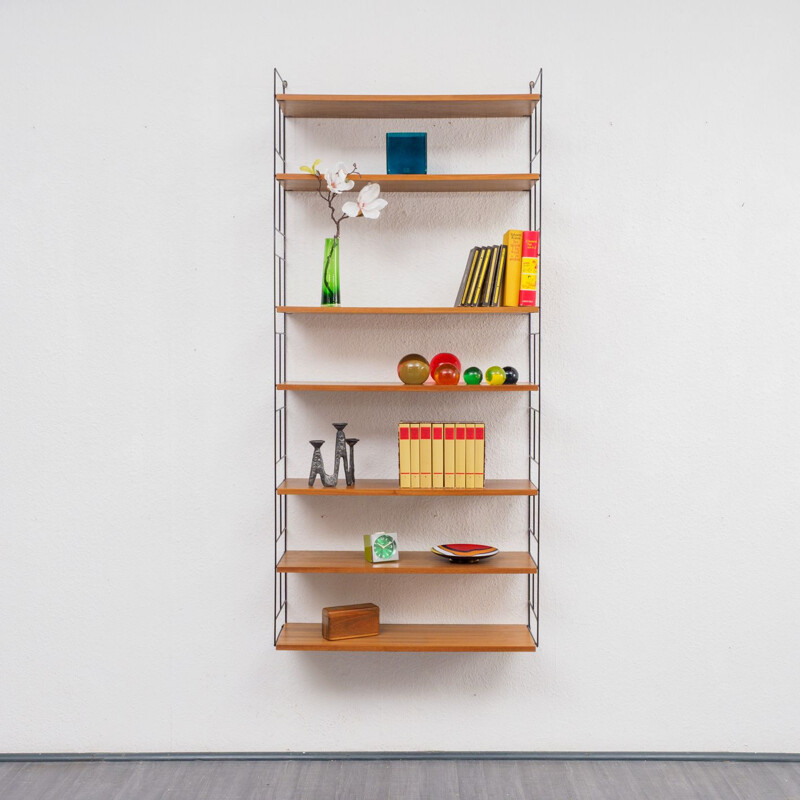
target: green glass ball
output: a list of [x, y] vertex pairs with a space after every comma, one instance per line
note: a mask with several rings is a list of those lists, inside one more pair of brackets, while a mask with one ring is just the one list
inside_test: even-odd
[[480, 384], [483, 378], [483, 373], [479, 368], [472, 366], [474, 367], [469, 367], [464, 371], [463, 376], [465, 383], [472, 385]]
[[430, 372], [429, 362], [422, 356], [415, 353], [404, 355], [398, 364], [397, 370], [398, 376], [403, 383], [409, 385], [419, 385], [424, 383], [428, 379]]
[[506, 376], [505, 384], [517, 384], [519, 377], [518, 371], [513, 367], [507, 365], [504, 369]]
[[486, 382], [491, 385], [498, 386], [504, 384], [506, 380], [506, 374], [504, 369], [499, 366], [492, 366], [486, 370], [485, 376]]

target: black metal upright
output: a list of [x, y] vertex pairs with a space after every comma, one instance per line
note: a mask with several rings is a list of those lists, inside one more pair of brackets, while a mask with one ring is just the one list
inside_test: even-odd
[[275, 467], [274, 524], [274, 640], [276, 644], [281, 630], [287, 619], [287, 574], [277, 572], [277, 566], [287, 547], [287, 496], [277, 494], [277, 487], [287, 478], [287, 391], [278, 391], [278, 385], [286, 381], [286, 315], [280, 312], [278, 307], [286, 305], [286, 194], [284, 186], [277, 180], [279, 160], [281, 164], [281, 172], [286, 172], [286, 118], [276, 96], [286, 91], [287, 83], [275, 68], [274, 73], [273, 113], [273, 230], [274, 318], [274, 445]]
[[[538, 313], [530, 315], [528, 321], [528, 369], [529, 381], [539, 387], [537, 391], [528, 391], [528, 418], [529, 480], [540, 490], [540, 457], [541, 361], [540, 352], [542, 275], [541, 264], [541, 240], [540, 236], [537, 296]], [[529, 190], [529, 230], [541, 231], [542, 191], [541, 186], [542, 154], [542, 69], [529, 85], [530, 92], [540, 96], [530, 117], [529, 140], [529, 173], [538, 173], [539, 178]], [[535, 642], [539, 647], [539, 633], [540, 539], [539, 535], [540, 517], [540, 493], [528, 498], [528, 549], [537, 567], [537, 572], [528, 577], [528, 627]]]

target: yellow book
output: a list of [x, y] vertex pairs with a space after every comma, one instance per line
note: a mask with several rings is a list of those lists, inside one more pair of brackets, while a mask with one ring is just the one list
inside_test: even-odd
[[522, 244], [519, 306], [532, 307], [536, 306], [537, 296], [538, 270], [540, 235], [540, 231], [525, 231], [523, 235]]
[[431, 472], [432, 458], [431, 435], [431, 423], [420, 423], [419, 428], [420, 440], [419, 438], [420, 456], [420, 488], [432, 488], [432, 476]]
[[466, 423], [466, 430], [465, 453], [465, 474], [466, 488], [475, 488], [475, 423]]
[[432, 488], [444, 488], [444, 444], [443, 440], [444, 426], [442, 423], [433, 423], [431, 444], [432, 450]]
[[475, 488], [484, 488], [485, 468], [485, 444], [484, 440], [485, 428], [485, 423], [475, 423]]
[[478, 264], [476, 270], [476, 275], [468, 297], [467, 306], [477, 306], [479, 301], [481, 288], [483, 284], [485, 275], [491, 256], [491, 247], [484, 247], [481, 252]]
[[455, 305], [458, 306], [465, 306], [468, 293], [472, 280], [474, 270], [477, 263], [480, 248], [476, 246], [472, 248], [469, 255], [466, 269], [460, 286]]
[[478, 305], [483, 306], [491, 306], [492, 292], [498, 263], [498, 259], [501, 248], [500, 246], [492, 246], [489, 258], [489, 262], [484, 282], [480, 291]]
[[455, 488], [455, 425], [451, 423], [444, 423], [444, 488]]
[[506, 269], [507, 248], [504, 244], [500, 249], [498, 260], [497, 276], [494, 283], [491, 306], [495, 307], [499, 306], [503, 288]]
[[466, 447], [466, 425], [463, 423], [457, 423], [455, 429], [455, 488], [466, 488], [466, 471], [465, 467]]
[[519, 230], [508, 230], [503, 237], [503, 243], [507, 248], [503, 302], [503, 306], [518, 306], [521, 270], [522, 245], [523, 231]]
[[520, 292], [520, 306], [528, 306], [532, 307], [536, 305], [537, 288], [538, 278], [538, 257], [524, 257], [521, 263]]
[[399, 461], [400, 483], [400, 488], [411, 488], [410, 473], [410, 432], [408, 423], [399, 423]]
[[411, 488], [420, 488], [420, 454], [419, 427], [419, 423], [409, 423], [410, 437], [410, 484]]

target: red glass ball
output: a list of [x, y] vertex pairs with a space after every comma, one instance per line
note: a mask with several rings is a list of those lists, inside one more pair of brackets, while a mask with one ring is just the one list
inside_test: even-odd
[[454, 364], [445, 362], [439, 364], [433, 374], [434, 380], [437, 384], [444, 385], [453, 385], [458, 384], [460, 376], [460, 370]]
[[448, 363], [456, 367], [460, 375], [461, 369], [461, 362], [454, 354], [445, 352], [435, 355], [430, 361], [430, 368], [431, 374], [435, 374], [437, 367], [444, 363]]

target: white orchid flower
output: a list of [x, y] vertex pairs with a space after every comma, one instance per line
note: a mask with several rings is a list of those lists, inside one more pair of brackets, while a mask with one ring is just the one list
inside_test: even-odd
[[387, 201], [378, 197], [380, 190], [380, 185], [376, 183], [371, 183], [363, 187], [360, 191], [356, 202], [347, 202], [343, 204], [342, 209], [343, 213], [350, 217], [356, 217], [360, 215], [366, 218], [375, 219], [379, 217], [380, 211], [388, 205]]
[[325, 177], [329, 191], [338, 194], [353, 189], [355, 184], [352, 180], [348, 180], [348, 174], [342, 162], [340, 162], [335, 169], [329, 169], [325, 171]]

